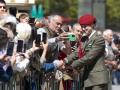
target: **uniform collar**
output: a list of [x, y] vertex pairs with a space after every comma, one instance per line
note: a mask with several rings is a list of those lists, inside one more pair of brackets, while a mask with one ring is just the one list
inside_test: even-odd
[[96, 31], [94, 29], [90, 35], [89, 36], [89, 40], [91, 38]]

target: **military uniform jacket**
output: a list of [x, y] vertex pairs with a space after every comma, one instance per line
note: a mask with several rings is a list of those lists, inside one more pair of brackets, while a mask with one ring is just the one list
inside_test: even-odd
[[82, 79], [84, 80], [82, 80], [84, 83], [84, 87], [94, 86], [95, 85], [104, 84], [108, 83], [108, 74], [107, 69], [104, 64], [104, 59], [105, 43], [104, 38], [101, 36], [103, 35], [101, 35], [96, 32], [89, 38], [89, 40], [84, 42], [83, 45], [85, 47], [83, 47], [85, 51], [85, 55], [80, 59], [78, 59], [78, 54], [77, 50], [71, 54], [72, 55], [67, 56], [68, 63], [72, 61], [73, 61], [71, 65], [72, 65], [73, 68], [81, 67], [85, 67], [84, 68]]

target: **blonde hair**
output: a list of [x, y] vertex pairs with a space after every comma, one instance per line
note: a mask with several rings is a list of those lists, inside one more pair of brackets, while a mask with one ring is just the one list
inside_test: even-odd
[[23, 19], [27, 17], [28, 17], [30, 16], [26, 13], [21, 13], [19, 17], [19, 19]]

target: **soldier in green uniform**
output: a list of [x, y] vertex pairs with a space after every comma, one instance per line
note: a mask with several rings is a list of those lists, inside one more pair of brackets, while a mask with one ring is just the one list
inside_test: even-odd
[[65, 58], [65, 63], [66, 63], [70, 64], [68, 63], [72, 62], [71, 66], [75, 69], [79, 67], [80, 68], [84, 68], [82, 78], [81, 84], [83, 81], [83, 90], [108, 90], [108, 73], [106, 68], [104, 64], [104, 58], [105, 46], [105, 42], [103, 37], [101, 36], [103, 35], [98, 34], [96, 30], [94, 30], [95, 25], [96, 23], [96, 19], [93, 15], [87, 14], [82, 16], [81, 16], [79, 20], [79, 22], [85, 35], [85, 36], [82, 36], [82, 38], [86, 36], [87, 38], [86, 39], [83, 43], [83, 47], [85, 54], [82, 58], [78, 58], [78, 52], [77, 50]]

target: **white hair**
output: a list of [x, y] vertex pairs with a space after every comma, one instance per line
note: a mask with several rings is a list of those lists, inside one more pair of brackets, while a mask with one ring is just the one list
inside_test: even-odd
[[50, 22], [54, 20], [54, 19], [59, 17], [60, 18], [62, 19], [63, 18], [59, 15], [52, 15], [48, 16], [48, 21], [50, 21]]
[[75, 23], [73, 26], [73, 30], [75, 30], [76, 26], [80, 26], [81, 28], [81, 25], [79, 23]]
[[28, 41], [29, 40], [31, 35], [31, 31], [32, 29], [30, 25], [26, 23], [20, 23], [16, 25], [16, 30], [18, 39], [23, 39], [21, 40]]
[[13, 15], [6, 14], [5, 16], [1, 16], [0, 19], [0, 25], [2, 26], [6, 23], [11, 22], [15, 24], [19, 23], [18, 22], [16, 18], [17, 17], [11, 16]]
[[6, 22], [11, 22], [17, 24], [18, 22], [16, 18], [17, 17], [15, 17], [11, 15], [6, 15], [4, 18], [5, 22], [8, 23]]
[[114, 32], [110, 29], [105, 29], [107, 30], [103, 31], [103, 37], [106, 38], [107, 37], [109, 33], [113, 33]]

